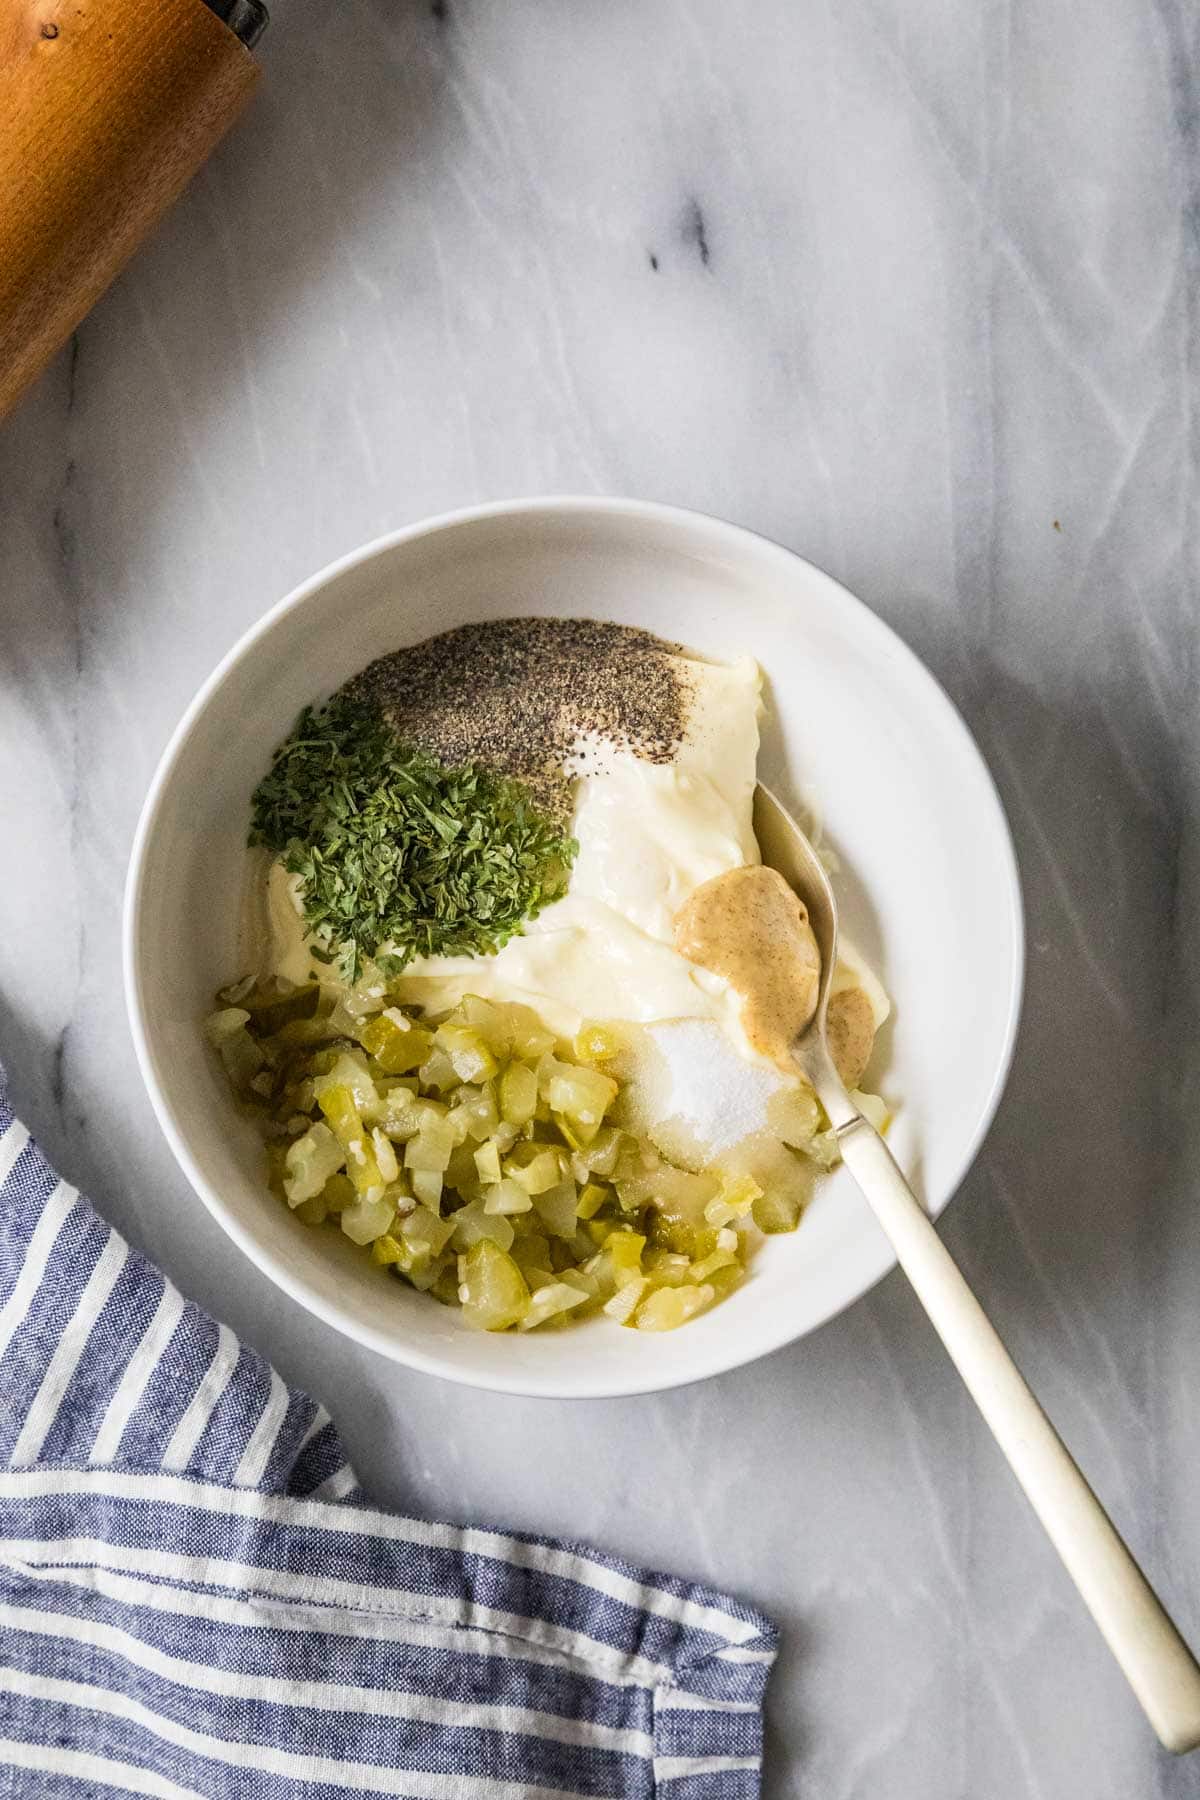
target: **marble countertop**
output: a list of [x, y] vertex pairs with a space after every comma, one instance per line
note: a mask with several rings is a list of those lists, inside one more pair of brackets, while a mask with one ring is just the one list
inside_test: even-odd
[[1200, 1794], [1200, 1764], [1161, 1753], [899, 1277], [791, 1350], [715, 1382], [643, 1401], [567, 1405], [479, 1396], [404, 1372], [335, 1337], [260, 1279], [188, 1193], [142, 1093], [120, 998], [119, 909], [134, 818], [167, 733], [213, 662], [270, 602], [334, 556], [393, 526], [471, 500], [550, 491], [625, 492], [716, 511], [780, 538], [850, 585], [924, 656], [966, 714], [999, 782], [1019, 847], [1031, 926], [1027, 1010], [1008, 1099], [943, 1230], [1028, 1375], [1186, 1629], [1200, 1638], [1200, 1332], [1198, 830], [1195, 473], [1194, 16], [1182, 5], [960, 9], [932, 0], [735, 8], [716, 0], [592, 6], [535, 0], [277, 0], [262, 98], [0, 436], [0, 1041], [22, 1110], [59, 1163], [131, 1237], [336, 1413], [365, 1482], [382, 1501], [422, 1513], [569, 1533], [741, 1592], [781, 1621], [785, 1645], [772, 1689], [766, 1791], [771, 1800], [1132, 1800]]

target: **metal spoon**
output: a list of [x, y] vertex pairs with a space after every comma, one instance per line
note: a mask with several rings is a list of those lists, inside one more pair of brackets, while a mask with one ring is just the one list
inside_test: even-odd
[[818, 1005], [811, 1025], [792, 1047], [796, 1064], [814, 1088], [837, 1135], [844, 1162], [875, 1213], [917, 1295], [1163, 1745], [1182, 1753], [1200, 1744], [1200, 1668], [1012, 1360], [880, 1135], [857, 1110], [831, 1059], [826, 1032], [830, 984], [837, 958], [838, 918], [836, 900], [826, 872], [810, 842], [773, 794], [760, 785], [755, 794], [754, 824], [764, 862], [781, 874], [806, 905], [823, 963]]

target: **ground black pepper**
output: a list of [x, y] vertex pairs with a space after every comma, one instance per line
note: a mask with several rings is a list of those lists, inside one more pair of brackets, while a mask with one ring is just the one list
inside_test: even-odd
[[673, 761], [687, 725], [692, 689], [681, 649], [642, 630], [605, 621], [525, 617], [464, 626], [377, 659], [341, 690], [351, 699], [378, 704], [399, 736], [426, 750], [449, 768], [474, 761], [526, 781], [540, 806], [556, 818], [566, 818], [571, 810], [571, 781], [563, 766], [580, 736], [592, 734], [653, 763]]

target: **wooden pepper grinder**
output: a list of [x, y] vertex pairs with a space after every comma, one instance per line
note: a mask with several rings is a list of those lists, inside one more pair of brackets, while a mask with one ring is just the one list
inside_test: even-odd
[[0, 0], [0, 415], [4, 414], [59, 349], [219, 141], [246, 102], [261, 74], [250, 49], [268, 22], [261, 0]]

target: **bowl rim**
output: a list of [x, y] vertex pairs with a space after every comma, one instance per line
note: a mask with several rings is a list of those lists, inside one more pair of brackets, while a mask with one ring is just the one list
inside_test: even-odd
[[533, 1398], [588, 1399], [631, 1397], [690, 1385], [771, 1355], [817, 1330], [856, 1303], [898, 1264], [883, 1236], [852, 1294], [831, 1304], [801, 1332], [790, 1331], [786, 1319], [770, 1343], [745, 1349], [733, 1338], [689, 1369], [656, 1376], [650, 1361], [645, 1378], [619, 1379], [604, 1374], [602, 1358], [594, 1378], [564, 1387], [548, 1363], [545, 1381], [537, 1382], [527, 1373], [510, 1377], [498, 1364], [495, 1378], [469, 1376], [433, 1353], [385, 1336], [344, 1308], [323, 1301], [262, 1247], [203, 1176], [178, 1125], [150, 1043], [137, 950], [144, 908], [147, 853], [174, 770], [202, 714], [227, 677], [281, 618], [347, 572], [417, 539], [506, 516], [604, 516], [708, 532], [735, 550], [746, 548], [787, 570], [800, 564], [844, 606], [858, 612], [860, 625], [924, 683], [969, 760], [978, 767], [991, 798], [1006, 877], [1006, 898], [1013, 947], [1003, 1044], [987, 1097], [935, 1217], [948, 1207], [975, 1162], [994, 1121], [1012, 1066], [1019, 1033], [1027, 968], [1025, 915], [1018, 860], [1010, 826], [992, 771], [960, 711], [935, 675], [894, 629], [857, 596], [804, 557], [762, 533], [719, 516], [661, 502], [611, 496], [566, 494], [514, 498], [455, 508], [389, 531], [331, 561], [278, 600], [241, 634], [195, 693], [162, 751], [144, 801], [132, 841], [123, 900], [122, 957], [125, 1004], [138, 1067], [157, 1120], [178, 1165], [208, 1212], [261, 1274], [324, 1324], [393, 1362], [467, 1387]]

